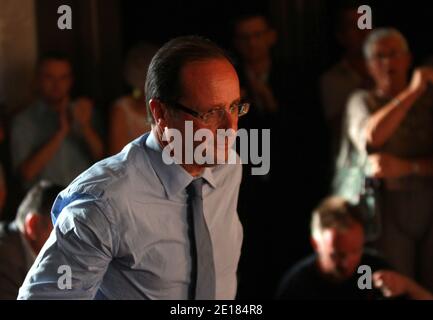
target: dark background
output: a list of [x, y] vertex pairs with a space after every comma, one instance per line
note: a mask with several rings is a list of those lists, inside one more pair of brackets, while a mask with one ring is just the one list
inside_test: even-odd
[[[282, 185], [274, 186], [275, 197], [266, 197], [262, 199], [266, 209], [255, 212], [239, 212], [245, 230], [245, 239], [240, 268], [239, 298], [273, 298], [276, 286], [284, 271], [297, 260], [310, 252], [308, 223], [311, 210], [327, 193], [330, 179], [330, 169], [328, 135], [323, 119], [318, 93], [319, 75], [339, 59], [340, 49], [335, 41], [332, 29], [339, 1], [323, 0], [216, 1], [170, 0], [145, 1], [131, 0], [66, 0], [62, 1], [36, 0], [38, 48], [39, 53], [55, 49], [66, 51], [73, 59], [76, 72], [75, 95], [86, 94], [95, 100], [104, 123], [107, 123], [108, 108], [114, 99], [128, 91], [122, 76], [122, 63], [128, 49], [138, 42], [145, 41], [160, 45], [171, 38], [181, 35], [194, 34], [205, 36], [227, 49], [231, 50], [230, 21], [238, 15], [250, 12], [259, 12], [268, 16], [279, 33], [279, 41], [274, 53], [277, 57], [286, 61], [289, 66], [287, 70], [294, 80], [293, 89], [294, 101], [286, 115], [287, 131], [280, 139], [284, 165], [278, 173]], [[398, 28], [407, 36], [417, 65], [433, 53], [433, 12], [429, 1], [422, 0], [399, 2], [387, 0], [359, 2], [361, 4], [370, 4], [373, 10], [373, 22], [375, 26], [392, 26]], [[61, 31], [57, 27], [57, 7], [62, 4], [71, 5], [73, 12], [73, 29]], [[250, 201], [244, 195], [239, 201]]]

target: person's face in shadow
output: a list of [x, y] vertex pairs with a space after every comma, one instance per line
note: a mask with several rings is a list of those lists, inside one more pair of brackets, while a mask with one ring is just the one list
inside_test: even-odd
[[[150, 105], [154, 115], [156, 125], [160, 132], [166, 129], [177, 129], [182, 135], [182, 145], [181, 149], [187, 152], [195, 152], [196, 147], [202, 144], [204, 140], [200, 141], [185, 141], [192, 137], [186, 134], [186, 121], [191, 121], [193, 125], [193, 134], [200, 129], [208, 129], [213, 137], [207, 141], [214, 144], [207, 145], [205, 153], [211, 152], [214, 162], [210, 165], [204, 164], [197, 167], [211, 166], [215, 165], [217, 161], [216, 157], [220, 149], [224, 149], [227, 160], [231, 140], [224, 140], [222, 145], [217, 144], [217, 130], [220, 129], [237, 131], [238, 127], [238, 115], [230, 113], [229, 109], [232, 104], [240, 101], [240, 93], [239, 80], [236, 72], [231, 63], [224, 59], [212, 59], [208, 60], [189, 63], [182, 68], [180, 75], [181, 90], [182, 95], [176, 103], [180, 103], [186, 108], [194, 111], [200, 114], [204, 114], [217, 109], [225, 110], [222, 118], [217, 121], [212, 121], [206, 122], [183, 111], [170, 109], [170, 106], [155, 100], [150, 100]], [[190, 150], [187, 145], [193, 146], [193, 150]]]
[[391, 36], [380, 40], [373, 44], [372, 48], [371, 55], [367, 62], [368, 69], [378, 88], [392, 88], [397, 85], [404, 85], [406, 84], [408, 72], [411, 64], [411, 55], [403, 47], [401, 42], [398, 38]]
[[363, 44], [366, 38], [371, 30], [367, 29], [362, 29], [358, 28], [358, 20], [360, 16], [355, 8], [350, 10], [347, 10], [341, 13], [339, 19], [338, 29], [336, 32], [336, 36], [339, 43], [344, 49], [347, 53], [353, 56], [358, 56], [362, 57], [362, 52]]
[[247, 62], [253, 63], [269, 57], [271, 48], [275, 43], [277, 38], [276, 31], [271, 28], [263, 17], [257, 16], [258, 17], [253, 17], [237, 22], [234, 32], [234, 46], [242, 58]]
[[355, 273], [361, 259], [363, 253], [364, 237], [363, 227], [359, 224], [354, 222], [349, 228], [340, 230], [336, 228], [323, 229], [318, 238], [313, 238], [312, 241], [313, 247], [318, 256], [318, 267], [322, 274], [326, 277], [336, 281], [342, 281], [351, 277]]
[[73, 82], [72, 72], [71, 67], [68, 61], [60, 60], [50, 59], [43, 62], [39, 68], [38, 82], [39, 86], [39, 90], [42, 97], [44, 99], [48, 102], [56, 105], [64, 101], [69, 98], [70, 93]]

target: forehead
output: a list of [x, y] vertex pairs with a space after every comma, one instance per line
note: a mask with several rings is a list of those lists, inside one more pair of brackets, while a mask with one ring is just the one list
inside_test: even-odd
[[237, 34], [242, 33], [258, 31], [264, 30], [268, 28], [268, 25], [266, 21], [263, 17], [259, 16], [255, 17], [253, 17], [247, 18], [236, 23], [236, 27], [235, 30]]
[[395, 36], [389, 36], [378, 40], [374, 43], [372, 47], [374, 52], [389, 50], [404, 50], [404, 48], [403, 44], [400, 39]]
[[64, 60], [49, 59], [44, 61], [43, 61], [40, 67], [40, 71], [43, 73], [67, 73], [71, 72], [71, 67], [69, 62]]
[[189, 63], [182, 68], [180, 77], [182, 90], [182, 98], [198, 105], [225, 104], [231, 102], [235, 99], [239, 98], [240, 93], [238, 76], [233, 66], [225, 59], [213, 59], [209, 60]]
[[323, 230], [323, 241], [328, 245], [333, 247], [338, 250], [345, 250], [356, 249], [363, 246], [364, 239], [364, 235], [362, 227], [358, 224], [354, 224], [347, 229], [340, 230], [336, 228], [331, 228]]

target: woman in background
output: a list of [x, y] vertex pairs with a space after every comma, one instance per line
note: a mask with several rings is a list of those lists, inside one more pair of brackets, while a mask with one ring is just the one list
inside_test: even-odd
[[150, 130], [150, 125], [147, 119], [147, 114], [144, 87], [146, 79], [147, 70], [151, 60], [157, 49], [155, 46], [148, 44], [141, 44], [132, 48], [127, 55], [124, 72], [125, 78], [127, 82], [132, 88], [132, 94], [120, 98], [115, 102], [111, 109], [110, 115], [109, 138], [108, 150], [110, 154], [115, 154], [121, 151], [124, 146], [144, 133]]

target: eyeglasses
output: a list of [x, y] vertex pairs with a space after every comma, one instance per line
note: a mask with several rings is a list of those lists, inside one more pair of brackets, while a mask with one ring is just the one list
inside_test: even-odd
[[379, 53], [374, 53], [371, 57], [372, 60], [381, 60], [379, 61], [386, 59], [394, 59], [399, 58], [403, 56], [408, 53], [402, 51], [393, 51], [389, 53], [385, 53], [377, 52]]
[[[214, 108], [209, 111], [204, 113], [200, 113], [189, 108], [178, 102], [170, 102], [169, 105], [176, 109], [186, 113], [194, 117], [199, 119], [203, 122], [207, 124], [220, 123], [224, 118], [227, 112], [225, 108]], [[234, 103], [230, 106], [228, 111], [230, 115], [240, 117], [248, 113], [250, 107], [250, 103], [243, 102], [241, 103]]]

